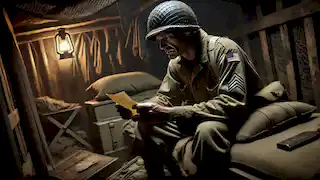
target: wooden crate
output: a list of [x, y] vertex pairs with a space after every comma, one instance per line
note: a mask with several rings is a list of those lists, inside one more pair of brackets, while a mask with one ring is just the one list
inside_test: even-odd
[[114, 102], [110, 100], [104, 101], [100, 101], [90, 100], [92, 101], [87, 101], [85, 102], [85, 106], [90, 117], [92, 122], [102, 122], [109, 118], [115, 117], [119, 117], [119, 112], [118, 114], [117, 109]]
[[55, 171], [51, 173], [52, 175], [53, 176], [59, 179], [64, 180], [86, 180], [100, 172], [109, 166], [114, 162], [118, 159], [117, 158], [98, 154], [83, 150], [79, 150], [68, 157], [57, 163]]
[[126, 146], [124, 141], [123, 128], [123, 123], [127, 120], [124, 120], [120, 117], [115, 117], [113, 118], [109, 118], [102, 122], [98, 122], [94, 123], [96, 133], [99, 133], [99, 138], [100, 138], [99, 142], [102, 144], [98, 145], [103, 149], [97, 152], [103, 152], [101, 153], [107, 154], [124, 149]]

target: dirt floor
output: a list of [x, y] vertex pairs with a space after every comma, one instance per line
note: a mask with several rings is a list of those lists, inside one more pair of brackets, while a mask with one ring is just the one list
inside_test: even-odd
[[50, 150], [53, 157], [54, 162], [57, 163], [63, 159], [69, 156], [78, 150], [87, 150], [84, 146], [77, 141], [72, 138], [68, 136], [61, 136], [57, 142], [57, 143], [54, 144]]

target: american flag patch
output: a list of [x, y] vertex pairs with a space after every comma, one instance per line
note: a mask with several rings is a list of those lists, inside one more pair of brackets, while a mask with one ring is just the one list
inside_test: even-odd
[[226, 56], [227, 57], [227, 61], [230, 62], [239, 62], [240, 60], [240, 55], [238, 53], [232, 52], [228, 52]]

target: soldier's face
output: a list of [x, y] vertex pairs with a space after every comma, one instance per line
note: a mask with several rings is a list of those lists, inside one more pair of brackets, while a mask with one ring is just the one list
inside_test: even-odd
[[160, 50], [164, 51], [169, 58], [171, 59], [176, 58], [179, 54], [179, 43], [178, 39], [176, 39], [172, 33], [164, 33], [157, 36], [157, 41], [159, 42], [159, 46]]

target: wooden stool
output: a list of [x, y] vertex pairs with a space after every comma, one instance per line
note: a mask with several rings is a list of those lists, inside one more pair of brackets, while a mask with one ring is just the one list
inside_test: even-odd
[[[81, 106], [77, 106], [77, 107], [72, 108], [59, 111], [50, 113], [41, 114], [41, 116], [45, 118], [50, 122], [56, 126], [60, 129], [51, 142], [50, 141], [49, 148], [51, 148], [55, 144], [64, 133], [66, 133], [68, 134], [76, 140], [91, 150], [92, 148], [92, 146], [86, 141], [76, 133], [69, 129], [69, 125], [73, 122], [76, 116], [80, 111], [82, 107]], [[53, 117], [56, 115], [64, 113], [68, 113], [66, 112], [72, 112], [71, 114], [65, 122], [64, 124], [61, 123]]]

